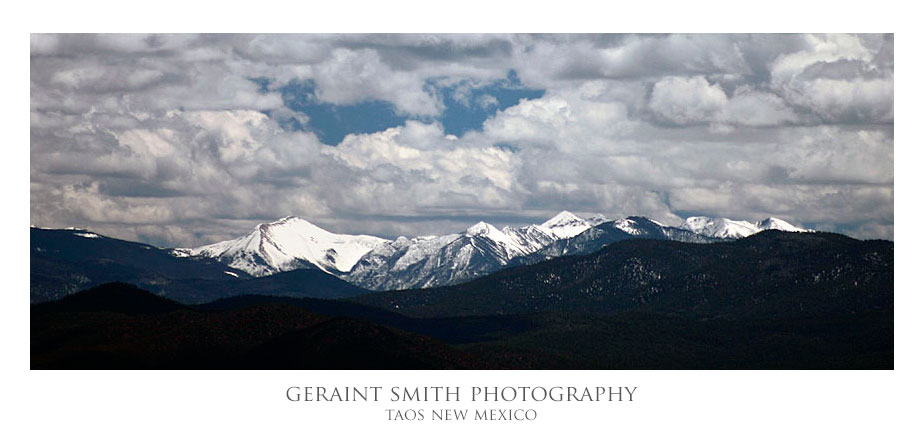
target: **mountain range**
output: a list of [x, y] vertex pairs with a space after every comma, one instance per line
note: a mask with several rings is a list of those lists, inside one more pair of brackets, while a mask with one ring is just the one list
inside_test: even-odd
[[[543, 223], [499, 229], [487, 222], [480, 222], [461, 232], [437, 236], [401, 237], [391, 240], [365, 235], [334, 234], [303, 219], [291, 216], [269, 223], [258, 224], [250, 233], [238, 238], [195, 248], [164, 249], [145, 244], [114, 239], [83, 229], [54, 230], [31, 227], [32, 264], [31, 299], [35, 302], [48, 300], [109, 281], [121, 281], [140, 285], [187, 302], [202, 302], [244, 290], [266, 290], [259, 281], [248, 280], [296, 270], [318, 271], [298, 275], [315, 277], [339, 296], [351, 296], [366, 290], [378, 291], [428, 288], [460, 284], [509, 267], [526, 265], [566, 255], [588, 254], [619, 241], [635, 239], [669, 240], [696, 243], [711, 243], [745, 237], [764, 230], [806, 231], [775, 217], [752, 223], [721, 218], [691, 217], [681, 227], [672, 227], [644, 217], [631, 217], [615, 220], [598, 215], [585, 218], [563, 211]], [[289, 296], [310, 296], [319, 289], [304, 285], [286, 290]]]
[[[301, 269], [250, 279], [224, 274], [225, 280], [170, 279], [166, 292], [113, 282], [30, 307], [30, 352], [32, 369], [421, 369], [425, 368], [656, 369], [893, 369], [894, 245], [888, 241], [861, 241], [830, 233], [791, 233], [767, 231], [741, 239], [702, 244], [662, 239], [628, 239], [611, 244], [592, 254], [560, 257], [503, 270], [463, 284], [415, 290], [369, 292], [338, 299], [331, 288], [348, 284], [319, 269]], [[58, 246], [59, 254], [70, 257], [106, 238], [73, 236], [67, 252]], [[109, 247], [124, 251], [108, 259], [114, 269], [132, 264], [118, 257], [136, 254], [124, 242], [108, 242]], [[191, 256], [161, 267], [179, 276], [179, 267], [199, 262]], [[322, 299], [293, 294], [314, 283]], [[83, 259], [99, 260], [106, 252], [82, 254]], [[190, 298], [193, 289], [212, 296]], [[32, 260], [49, 258], [50, 247]]]
[[[719, 221], [688, 221], [700, 233], [641, 217], [586, 219], [563, 213], [540, 225], [499, 229], [483, 222], [455, 235], [383, 240], [360, 256], [363, 240], [329, 233], [294, 217], [261, 227], [251, 240], [240, 240], [275, 257], [277, 273], [256, 276], [192, 249], [175, 250], [111, 238], [83, 229], [51, 230], [31, 227], [31, 269], [30, 352], [32, 369], [175, 369], [340, 369], [503, 368], [526, 369], [893, 369], [894, 297], [894, 243], [881, 240], [862, 241], [834, 233], [767, 230], [741, 238], [722, 237], [763, 227], [786, 227], [774, 219], [746, 226]], [[346, 281], [367, 260], [385, 248], [397, 249], [381, 261], [382, 277], [414, 274], [429, 286], [376, 292]], [[313, 255], [329, 254], [323, 268], [289, 250], [311, 248]], [[347, 255], [359, 259], [347, 273], [336, 267]], [[230, 260], [265, 262], [271, 258], [255, 253], [251, 258], [231, 256]], [[316, 239], [302, 239], [294, 230], [310, 230]]]
[[765, 230], [778, 230], [790, 232], [805, 232], [806, 230], [795, 226], [781, 219], [771, 217], [757, 222], [751, 222], [721, 218], [713, 218], [701, 216], [694, 216], [686, 219], [680, 228], [710, 237], [724, 239], [735, 239], [749, 236]]
[[209, 258], [258, 276], [307, 267], [315, 267], [360, 287], [376, 291], [422, 288], [459, 284], [511, 266], [521, 265], [564, 255], [587, 254], [617, 241], [642, 238], [702, 243], [745, 237], [764, 230], [807, 231], [780, 219], [770, 218], [755, 223], [719, 218], [691, 217], [680, 227], [671, 227], [643, 217], [632, 217], [612, 221], [599, 214], [584, 219], [565, 210], [543, 223], [499, 229], [487, 222], [480, 222], [461, 232], [437, 236], [405, 237], [389, 240], [363, 235], [333, 234], [301, 218], [287, 217], [274, 222], [259, 225], [250, 233], [242, 237], [201, 247], [174, 250], [174, 255]]

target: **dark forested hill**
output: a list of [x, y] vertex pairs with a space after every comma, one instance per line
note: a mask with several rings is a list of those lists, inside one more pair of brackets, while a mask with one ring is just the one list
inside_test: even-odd
[[349, 297], [368, 292], [317, 269], [300, 269], [265, 277], [253, 278], [245, 272], [231, 268], [211, 259], [192, 257], [176, 257], [169, 251], [141, 243], [113, 239], [83, 230], [50, 230], [31, 228], [30, 233], [30, 301], [36, 303], [57, 299], [77, 291], [109, 282], [123, 282], [137, 285], [158, 295], [188, 304], [202, 303], [228, 297], [247, 294], [277, 295], [299, 297], [334, 298]]
[[84, 230], [71, 229], [65, 230], [52, 230], [30, 227], [30, 301], [37, 302], [52, 300], [77, 291], [107, 282], [121, 281], [139, 285], [157, 291], [175, 279], [196, 279], [219, 280], [238, 278], [249, 278], [248, 274], [211, 260], [174, 257], [169, 251], [146, 244], [115, 239]]
[[485, 368], [491, 366], [470, 354], [427, 336], [384, 326], [368, 320], [318, 313], [271, 298], [250, 300], [245, 304], [194, 308], [162, 298], [128, 284], [111, 283], [73, 294], [57, 301], [33, 305], [31, 312], [31, 369], [42, 369], [332, 369]]
[[893, 302], [893, 243], [888, 241], [861, 241], [830, 233], [793, 233], [766, 231], [738, 241], [704, 244], [642, 239], [619, 241], [591, 255], [561, 257], [537, 264], [510, 269], [458, 286], [430, 289], [386, 292], [356, 297], [357, 301], [417, 316], [434, 316], [512, 314], [543, 312], [585, 312], [601, 314], [627, 310], [636, 310], [713, 318], [730, 318], [848, 314], [877, 309], [891, 309]]

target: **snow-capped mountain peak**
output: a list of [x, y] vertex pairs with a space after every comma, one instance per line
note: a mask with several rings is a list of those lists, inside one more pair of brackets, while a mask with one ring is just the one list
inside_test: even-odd
[[479, 222], [466, 230], [465, 235], [473, 237], [479, 236], [488, 240], [495, 247], [493, 253], [500, 256], [499, 263], [504, 264], [512, 258], [531, 253], [555, 239], [550, 231], [539, 226], [531, 225], [519, 228], [506, 227], [501, 231], [492, 225], [484, 222]]
[[540, 227], [549, 231], [549, 233], [558, 239], [569, 238], [577, 235], [592, 227], [587, 221], [567, 211], [563, 211], [541, 224]]
[[467, 229], [465, 233], [471, 236], [485, 235], [487, 236], [504, 234], [502, 232], [492, 225], [484, 221], [480, 221]]
[[568, 211], [562, 211], [540, 225], [544, 227], [551, 228], [570, 226], [577, 224], [586, 224], [586, 222], [581, 218]]
[[635, 220], [627, 218], [613, 221], [613, 226], [631, 235], [642, 235], [641, 231], [637, 226]]
[[193, 256], [203, 256], [217, 259], [232, 267], [240, 269], [257, 276], [267, 275], [282, 271], [313, 266], [328, 272], [348, 272], [360, 258], [385, 239], [363, 235], [347, 235], [331, 233], [302, 218], [290, 216], [276, 221], [257, 225], [252, 232], [239, 238], [187, 250], [179, 250]]
[[748, 236], [759, 231], [755, 224], [745, 221], [738, 221], [725, 218], [715, 218], [700, 216], [687, 218], [681, 228], [689, 230], [695, 233], [712, 237], [725, 239], [730, 238], [740, 238]]
[[795, 226], [781, 219], [771, 217], [757, 222], [751, 222], [727, 219], [728, 218], [715, 218], [700, 216], [687, 218], [681, 228], [689, 230], [702, 235], [723, 239], [734, 239], [746, 237], [764, 230], [769, 230], [771, 229], [792, 232], [805, 232], [806, 230]]
[[790, 223], [778, 218], [771, 217], [760, 221], [755, 225], [761, 230], [778, 230], [790, 232], [805, 232], [809, 230], [795, 226]]

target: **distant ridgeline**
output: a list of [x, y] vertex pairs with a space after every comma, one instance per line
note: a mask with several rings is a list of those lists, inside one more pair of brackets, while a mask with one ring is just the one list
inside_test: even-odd
[[[798, 232], [807, 231], [773, 217], [754, 223], [718, 218], [692, 217], [680, 227], [671, 227], [643, 217], [610, 220], [600, 215], [583, 219], [566, 211], [541, 224], [499, 229], [485, 222], [480, 222], [459, 233], [388, 240], [372, 236], [334, 234], [298, 217], [287, 217], [275, 222], [257, 225], [252, 232], [240, 238], [196, 248], [160, 249], [150, 245], [113, 239], [85, 230], [74, 229], [58, 230], [31, 227], [31, 302], [39, 302], [57, 298], [79, 290], [112, 281], [134, 283], [181, 302], [198, 303], [251, 291], [292, 296], [310, 296], [330, 298], [353, 296], [369, 290], [380, 291], [427, 288], [460, 284], [509, 267], [527, 265], [566, 255], [590, 254], [616, 242], [635, 239], [650, 239], [697, 243], [709, 243], [733, 240], [771, 229]], [[306, 276], [316, 277], [321, 287], [301, 286], [296, 280]], [[256, 279], [299, 270], [315, 271], [260, 281]], [[284, 284], [276, 290], [273, 285], [280, 282]]]

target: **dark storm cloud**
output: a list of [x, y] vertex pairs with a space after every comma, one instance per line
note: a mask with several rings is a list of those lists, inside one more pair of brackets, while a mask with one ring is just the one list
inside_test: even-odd
[[[31, 217], [41, 226], [83, 226], [117, 236], [174, 245], [193, 245], [230, 237], [252, 227], [253, 222], [296, 214], [336, 231], [373, 233], [385, 236], [431, 234], [461, 230], [478, 218], [514, 225], [550, 216], [561, 209], [618, 216], [640, 214], [673, 224], [690, 213], [754, 220], [771, 215], [868, 237], [891, 237], [893, 217], [893, 38], [886, 35], [36, 35], [31, 40]], [[363, 108], [375, 101], [395, 112], [394, 124], [367, 129], [348, 108]], [[291, 103], [306, 100], [348, 120], [336, 121]], [[303, 96], [285, 86], [295, 83], [313, 84]], [[505, 100], [504, 88], [533, 91]], [[342, 129], [337, 136], [321, 135], [337, 122]]]

